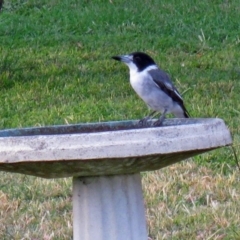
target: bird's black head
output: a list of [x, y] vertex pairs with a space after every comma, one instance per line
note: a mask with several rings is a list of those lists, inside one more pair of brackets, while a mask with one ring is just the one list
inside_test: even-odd
[[140, 72], [144, 70], [146, 68], [152, 65], [155, 65], [155, 63], [153, 59], [148, 55], [146, 53], [140, 52], [134, 52], [128, 55], [114, 56], [112, 58], [115, 60], [123, 62], [127, 65], [128, 65], [130, 69], [134, 69], [135, 68]]
[[139, 71], [143, 71], [146, 68], [152, 65], [155, 65], [155, 63], [153, 59], [148, 55], [146, 53], [140, 52], [134, 52], [130, 54], [132, 56], [132, 60], [133, 62], [137, 67]]

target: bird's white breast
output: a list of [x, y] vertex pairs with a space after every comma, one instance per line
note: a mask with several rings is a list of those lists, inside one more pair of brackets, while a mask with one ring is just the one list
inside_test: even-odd
[[140, 72], [136, 71], [133, 70], [135, 69], [130, 69], [130, 81], [131, 85], [136, 92], [151, 109], [162, 112], [166, 109], [172, 108], [173, 104], [173, 102], [171, 98], [165, 93], [159, 87], [154, 81], [151, 76], [148, 72], [151, 70], [159, 69], [156, 65], [153, 65]]
[[156, 69], [158, 69], [159, 68], [155, 65], [154, 65], [147, 67], [147, 68], [140, 72], [137, 71], [137, 68], [130, 68], [130, 83], [133, 88], [137, 93], [139, 95], [142, 97], [143, 94], [146, 89], [145, 90], [147, 82], [152, 82], [152, 80], [148, 74], [148, 71]]

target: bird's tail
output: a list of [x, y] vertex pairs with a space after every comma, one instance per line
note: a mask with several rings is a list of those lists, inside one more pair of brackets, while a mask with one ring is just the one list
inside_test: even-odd
[[187, 110], [185, 110], [184, 113], [184, 117], [186, 118], [190, 118], [190, 116]]
[[182, 103], [182, 107], [181, 105], [183, 112], [183, 116], [186, 118], [190, 118], [190, 114], [189, 113], [183, 104]]
[[190, 118], [190, 115], [184, 105], [181, 105], [183, 106], [179, 106], [181, 107], [176, 110], [178, 111], [173, 112], [175, 116], [175, 117], [180, 118]]
[[182, 106], [183, 114], [185, 118], [189, 118], [190, 116], [190, 115], [185, 106], [183, 104]]

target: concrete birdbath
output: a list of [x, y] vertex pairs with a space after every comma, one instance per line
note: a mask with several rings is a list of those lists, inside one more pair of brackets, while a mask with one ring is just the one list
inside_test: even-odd
[[170, 119], [165, 121], [162, 127], [139, 128], [138, 121], [127, 121], [83, 124], [73, 125], [4, 130], [0, 131], [0, 171], [20, 173], [46, 178], [73, 177], [73, 240], [147, 240], [146, 222], [142, 192], [140, 172], [159, 169], [201, 153], [232, 144], [229, 130], [221, 119]]

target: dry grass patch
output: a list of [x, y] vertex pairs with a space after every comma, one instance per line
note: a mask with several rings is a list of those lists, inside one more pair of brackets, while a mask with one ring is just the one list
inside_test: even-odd
[[240, 205], [239, 198], [240, 194], [239, 189], [239, 172], [235, 171], [227, 175], [223, 175], [222, 172], [217, 173], [210, 169], [204, 166], [200, 166], [189, 160], [158, 171], [146, 173], [143, 178], [143, 182], [146, 202], [149, 231], [149, 235], [155, 240], [166, 239], [234, 239], [240, 239]]
[[16, 174], [1, 173], [3, 182], [7, 183], [8, 185], [2, 185], [2, 191], [0, 191], [0, 240], [6, 240], [12, 239], [16, 240], [21, 239], [37, 240], [70, 239], [72, 235], [72, 220], [71, 179], [46, 180], [44, 179]]
[[[190, 160], [170, 166], [158, 171], [143, 173], [143, 186], [145, 198], [146, 210], [149, 232], [149, 236], [154, 240], [172, 239], [171, 240], [187, 239], [206, 240], [206, 239], [217, 240], [240, 239], [240, 208], [239, 195], [240, 197], [239, 185], [240, 179], [238, 170], [234, 171], [229, 170], [227, 174], [223, 173], [226, 166], [222, 165], [222, 170], [214, 170], [205, 166], [199, 166], [194, 162]], [[1, 173], [1, 177], [2, 183], [0, 193], [0, 239], [6, 240], [13, 239], [55, 240], [59, 239], [68, 240], [72, 238], [72, 192], [71, 179], [59, 179], [49, 180], [17, 174]]]

